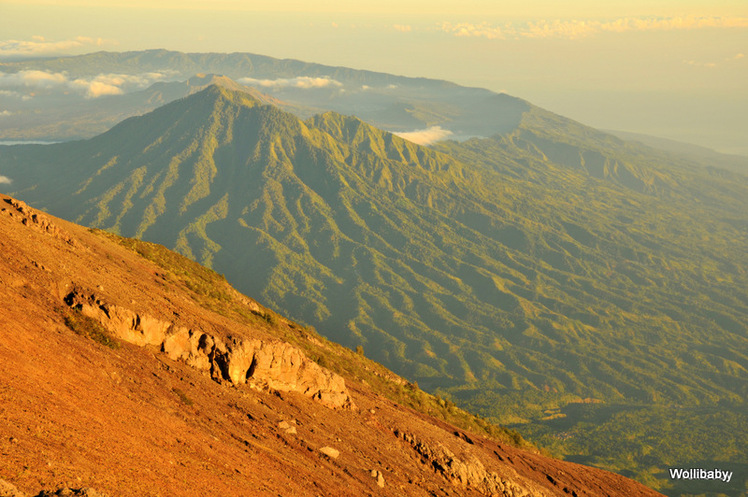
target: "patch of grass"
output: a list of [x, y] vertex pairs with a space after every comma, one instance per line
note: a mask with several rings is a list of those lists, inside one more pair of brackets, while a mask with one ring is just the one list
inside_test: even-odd
[[182, 403], [188, 406], [189, 406], [193, 405], [193, 401], [181, 390], [177, 388], [172, 388], [172, 390], [177, 397], [181, 400]]
[[198, 296], [207, 297], [223, 302], [229, 302], [231, 298], [225, 276], [214, 271], [184, 256], [170, 250], [162, 245], [131, 238], [126, 238], [104, 231], [97, 230], [98, 233], [108, 237], [154, 263], [166, 271], [163, 276], [165, 280], [175, 280], [179, 282]]
[[79, 335], [90, 339], [102, 345], [115, 350], [120, 348], [120, 343], [110, 336], [108, 332], [99, 322], [94, 319], [84, 315], [80, 311], [72, 310], [64, 316], [65, 325], [74, 332]]

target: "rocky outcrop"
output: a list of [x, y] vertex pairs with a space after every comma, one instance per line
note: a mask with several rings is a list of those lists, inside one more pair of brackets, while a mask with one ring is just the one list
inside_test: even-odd
[[15, 486], [8, 482], [4, 480], [0, 479], [0, 497], [27, 497], [26, 494], [18, 490]]
[[36, 497], [109, 497], [105, 494], [103, 494], [91, 488], [71, 489], [66, 487], [53, 492], [54, 491], [41, 491]]
[[0, 206], [0, 212], [4, 213], [15, 219], [25, 225], [59, 238], [72, 245], [80, 245], [69, 234], [50, 221], [48, 217], [27, 205], [25, 202], [9, 197], [3, 197], [4, 205]]
[[98, 321], [114, 336], [127, 342], [142, 346], [150, 345], [158, 347], [173, 360], [183, 362], [197, 369], [208, 371], [215, 380], [229, 382], [235, 385], [247, 384], [254, 388], [301, 393], [333, 408], [353, 408], [353, 403], [342, 377], [318, 365], [297, 348], [278, 340], [230, 337], [225, 340], [197, 329], [191, 329], [110, 303], [92, 293], [77, 288], [65, 294], [64, 300], [67, 305]]
[[437, 472], [455, 485], [470, 487], [490, 496], [513, 497], [541, 497], [547, 495], [536, 488], [528, 489], [513, 481], [508, 480], [493, 472], [489, 472], [477, 457], [471, 457], [467, 460], [461, 460], [450, 450], [440, 443], [430, 444], [420, 439], [416, 436], [396, 429], [394, 434], [406, 442]]
[[[71, 489], [66, 487], [53, 491], [42, 491], [33, 497], [107, 497], [106, 495], [98, 492], [91, 488]], [[4, 480], [0, 479], [0, 497], [29, 497], [28, 495], [18, 490], [15, 486]]]

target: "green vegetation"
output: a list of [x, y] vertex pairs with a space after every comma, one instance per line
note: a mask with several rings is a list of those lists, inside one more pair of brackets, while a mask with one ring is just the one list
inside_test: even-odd
[[[129, 120], [91, 141], [45, 147], [15, 147], [0, 154], [0, 170], [13, 179], [18, 196], [53, 213], [97, 227], [158, 242], [212, 266], [245, 293], [297, 320], [313, 325], [344, 347], [307, 348], [310, 358], [376, 383], [353, 349], [360, 345], [370, 357], [441, 397], [423, 397], [420, 389], [388, 382], [380, 386], [392, 398], [435, 414], [460, 418], [456, 404], [495, 423], [510, 424], [565, 457], [585, 455], [591, 462], [660, 486], [662, 465], [695, 457], [693, 442], [701, 448], [701, 458], [735, 464], [748, 460], [744, 442], [748, 428], [748, 179], [627, 143], [532, 107], [514, 129], [494, 138], [445, 143], [428, 150], [351, 118], [328, 112], [305, 121], [225, 89], [213, 87], [140, 118]], [[180, 272], [184, 263], [155, 253], [174, 275], [221, 312], [230, 312], [207, 282]], [[671, 444], [649, 442], [630, 412], [643, 414], [653, 430], [674, 435]], [[594, 417], [610, 412], [604, 433], [584, 417], [567, 414], [580, 404]], [[669, 420], [703, 440], [687, 442], [668, 427]], [[52, 184], [44, 181], [53, 165], [69, 173]], [[706, 439], [718, 432], [727, 451], [712, 450]], [[732, 430], [719, 431], [720, 417], [702, 415], [702, 409], [720, 412]], [[571, 422], [572, 438], [558, 439], [559, 422]], [[246, 318], [281, 330], [280, 323], [250, 313]], [[304, 330], [288, 332], [289, 339], [303, 342]]]
[[79, 311], [73, 309], [66, 311], [64, 318], [65, 325], [74, 332], [79, 335], [92, 340], [98, 343], [114, 350], [119, 349], [120, 345], [97, 320], [84, 315]]
[[193, 401], [181, 390], [176, 388], [173, 388], [172, 390], [182, 403], [188, 406], [189, 406], [193, 405]]
[[231, 300], [231, 290], [224, 276], [181, 255], [171, 251], [160, 245], [135, 239], [121, 237], [105, 232], [100, 232], [163, 268], [168, 268], [168, 272], [164, 274], [165, 278], [179, 281], [188, 289], [198, 296], [208, 297], [220, 301]]
[[[425, 413], [453, 424], [458, 427], [476, 432], [506, 443], [535, 450], [535, 446], [524, 440], [518, 432], [489, 422], [459, 408], [453, 403], [420, 390], [416, 382], [410, 383], [398, 377], [381, 365], [364, 357], [363, 349], [360, 345], [355, 352], [320, 336], [313, 327], [303, 327], [266, 309], [247, 311], [246, 299], [228, 285], [224, 277], [197, 263], [160, 245], [122, 237], [100, 230], [90, 230], [100, 235], [112, 239], [156, 264], [163, 269], [167, 280], [192, 290], [197, 303], [205, 308], [231, 317], [251, 326], [261, 326], [276, 336], [301, 348], [317, 364], [347, 377], [358, 379], [389, 399], [420, 412]], [[181, 390], [173, 389], [175, 393], [185, 405], [192, 405], [192, 401]], [[99, 323], [77, 313], [95, 326], [100, 327]]]

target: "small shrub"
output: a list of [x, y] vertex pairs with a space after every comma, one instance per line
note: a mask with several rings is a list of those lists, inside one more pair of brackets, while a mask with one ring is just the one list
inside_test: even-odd
[[188, 406], [192, 405], [193, 401], [181, 390], [176, 388], [171, 389], [183, 403]]
[[119, 349], [119, 342], [112, 338], [99, 322], [94, 319], [84, 315], [80, 311], [74, 310], [64, 316], [64, 321], [66, 326], [78, 335], [83, 336], [112, 349]]
[[317, 356], [313, 356], [312, 359], [320, 366], [324, 368], [328, 368], [329, 367], [328, 362], [325, 356], [321, 355]]

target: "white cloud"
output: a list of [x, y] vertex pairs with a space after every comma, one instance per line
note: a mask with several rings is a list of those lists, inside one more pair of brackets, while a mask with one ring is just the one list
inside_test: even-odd
[[96, 98], [107, 95], [120, 95], [124, 93], [121, 87], [111, 84], [99, 81], [90, 81], [83, 79], [77, 79], [70, 82], [70, 86], [79, 90], [85, 94], [89, 98]]
[[430, 128], [408, 132], [398, 132], [393, 134], [420, 145], [427, 145], [447, 138], [453, 134], [450, 130], [443, 129], [439, 126], [432, 126]]
[[21, 87], [44, 88], [50, 88], [62, 85], [67, 82], [67, 76], [63, 73], [52, 73], [44, 71], [34, 70], [24, 70], [16, 73], [0, 73], [0, 87]]
[[170, 75], [166, 72], [151, 72], [134, 75], [120, 74], [101, 74], [91, 77], [82, 77], [71, 80], [65, 72], [56, 73], [36, 70], [25, 70], [14, 73], [0, 73], [0, 87], [11, 88], [23, 87], [28, 88], [52, 89], [56, 88], [71, 89], [84, 95], [88, 98], [95, 98], [106, 95], [116, 95], [123, 94], [128, 90], [144, 88], [157, 81], [167, 80]]
[[343, 87], [342, 83], [328, 77], [311, 77], [302, 76], [286, 79], [284, 78], [271, 80], [267, 79], [243, 78], [237, 80], [239, 83], [254, 86], [260, 86], [268, 88], [284, 88], [291, 87], [304, 89], [332, 87]]
[[500, 27], [494, 27], [485, 22], [480, 24], [462, 23], [453, 24], [449, 22], [443, 22], [440, 28], [441, 30], [460, 37], [483, 37], [489, 39], [505, 39], [506, 36]]
[[0, 184], [11, 184], [12, 182], [13, 181], [9, 178], [5, 176], [0, 176]]
[[736, 55], [724, 58], [722, 61], [718, 62], [711, 61], [709, 62], [705, 62], [693, 60], [683, 60], [683, 64], [699, 67], [703, 67], [712, 68], [725, 65], [723, 64], [731, 64], [744, 58], [746, 56], [742, 53], [737, 53]]
[[684, 64], [698, 67], [702, 67], [713, 68], [718, 66], [719, 65], [715, 62], [701, 62], [694, 60], [683, 60]]
[[71, 87], [76, 88], [85, 93], [88, 98], [95, 98], [106, 95], [121, 95], [127, 90], [144, 88], [152, 84], [157, 81], [162, 81], [168, 79], [168, 75], [163, 72], [152, 72], [135, 75], [119, 74], [101, 74], [96, 76], [92, 79], [79, 78], [70, 82]]
[[484, 22], [479, 24], [443, 22], [438, 29], [456, 36], [465, 37], [481, 37], [489, 39], [554, 38], [576, 39], [589, 36], [603, 32], [612, 32], [619, 33], [635, 31], [674, 30], [713, 28], [748, 28], [748, 17], [709, 17], [687, 16], [684, 17], [656, 18], [621, 18], [610, 21], [586, 20], [545, 20], [533, 21], [519, 25], [508, 23], [502, 26], [494, 26]]
[[28, 57], [55, 54], [88, 47], [99, 47], [106, 44], [110, 44], [115, 43], [101, 38], [93, 38], [81, 36], [68, 40], [54, 41], [49, 41], [41, 36], [32, 36], [32, 41], [20, 40], [10, 40], [0, 41], [0, 57]]
[[396, 30], [402, 32], [408, 32], [412, 31], [412, 29], [411, 25], [406, 25], [396, 24], [392, 27]]

